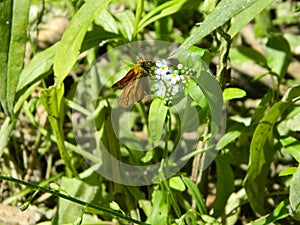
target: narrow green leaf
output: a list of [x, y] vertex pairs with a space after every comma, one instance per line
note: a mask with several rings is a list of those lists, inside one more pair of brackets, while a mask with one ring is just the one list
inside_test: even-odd
[[240, 1], [232, 0], [224, 0], [219, 2], [219, 3], [216, 7], [207, 17], [201, 24], [184, 42], [180, 47], [180, 48], [174, 51], [173, 53], [174, 55], [181, 51], [182, 48], [187, 48], [192, 45], [193, 45], [219, 27], [223, 25], [228, 21], [238, 14], [245, 10], [246, 10], [255, 3], [263, 0], [251, 0], [253, 1], [245, 0], [238, 0]]
[[286, 74], [289, 63], [291, 62], [292, 56], [289, 44], [286, 40], [282, 35], [274, 35], [269, 38], [267, 45], [266, 51], [267, 55], [267, 60], [268, 64], [271, 69], [271, 71], [278, 75], [279, 79], [281, 80], [284, 75]]
[[270, 166], [273, 156], [274, 152], [272, 148], [273, 144], [273, 130], [274, 126], [278, 119], [293, 102], [295, 97], [299, 96], [300, 86], [295, 86], [297, 87], [290, 88], [281, 100], [272, 106], [270, 110], [266, 113], [259, 123], [255, 130], [252, 141], [250, 147], [250, 154], [249, 167], [244, 181], [244, 185], [250, 204], [254, 211], [260, 214], [264, 214], [264, 192], [266, 180], [269, 172]]
[[109, 12], [105, 9], [103, 9], [100, 14], [97, 15], [95, 19], [95, 23], [100, 26], [102, 26], [105, 31], [110, 32], [117, 34], [118, 34], [119, 31], [117, 22], [111, 14], [110, 12]]
[[168, 108], [165, 104], [164, 100], [159, 98], [155, 98], [152, 102], [150, 106], [149, 115], [149, 123], [148, 127], [149, 131], [148, 133], [149, 137], [149, 143], [151, 147], [154, 147], [158, 145], [161, 141], [162, 136], [164, 127], [165, 125], [165, 121], [168, 109]]
[[264, 96], [256, 109], [251, 119], [251, 128], [255, 128], [259, 122], [263, 117], [265, 112], [270, 105], [270, 102], [272, 97], [272, 93], [273, 92], [269, 91]]
[[81, 52], [82, 52], [94, 47], [99, 46], [99, 43], [106, 43], [115, 40], [125, 39], [124, 38], [122, 35], [106, 31], [102, 29], [99, 29], [95, 28], [94, 30], [90, 31], [87, 32], [81, 47]]
[[[120, 147], [118, 138], [116, 137], [114, 129], [112, 125], [112, 121], [111, 112], [106, 112], [111, 109], [103, 108], [103, 111], [101, 112], [101, 116], [105, 117], [105, 120], [101, 131], [103, 132], [101, 136], [101, 141], [100, 150], [103, 151], [102, 148], [106, 149], [105, 151], [109, 150], [109, 154], [108, 155], [104, 154], [100, 155], [102, 156], [102, 163], [101, 167], [104, 172], [108, 177], [112, 177], [116, 180], [122, 181], [124, 178], [121, 177], [120, 167], [119, 163], [115, 163], [115, 159], [120, 160]], [[122, 189], [119, 184], [115, 183], [115, 191], [121, 193]]]
[[64, 87], [65, 86], [62, 85], [58, 86], [53, 86], [48, 89], [43, 91], [41, 94], [41, 100], [47, 112], [50, 123], [56, 137], [61, 157], [64, 162], [69, 170], [70, 171], [76, 176], [77, 174], [76, 170], [73, 167], [64, 142], [63, 122], [64, 114], [64, 103], [63, 99], [64, 91]]
[[182, 6], [187, 0], [172, 0], [166, 2], [161, 5], [158, 6], [147, 14], [143, 18], [140, 22], [138, 29], [136, 30], [136, 34], [137, 33], [150, 24], [162, 18], [170, 15], [175, 13], [179, 11]]
[[121, 12], [115, 15], [117, 17], [121, 24], [120, 30], [122, 31], [124, 37], [125, 37], [130, 41], [132, 40], [134, 27], [134, 20], [135, 18], [133, 12], [129, 10], [128, 10]]
[[288, 202], [289, 201], [285, 200], [281, 202], [280, 203], [273, 211], [273, 212], [263, 217], [258, 219], [259, 220], [253, 221], [252, 220], [251, 225], [261, 225], [270, 224], [274, 224], [275, 221], [285, 218], [289, 216], [288, 207]]
[[24, 69], [21, 73], [17, 88], [17, 92], [21, 92], [30, 85], [35, 82], [39, 81], [52, 72], [53, 60], [55, 54], [57, 49], [58, 43], [41, 52], [37, 53], [30, 62]]
[[15, 100], [16, 90], [19, 78], [20, 73], [23, 67], [24, 58], [25, 54], [25, 49], [27, 37], [27, 30], [30, 1], [24, 0], [17, 0], [13, 1], [0, 1], [1, 19], [1, 26], [0, 24], [1, 37], [3, 34], [3, 43], [1, 43], [0, 52], [1, 52], [0, 63], [0, 100], [3, 107], [6, 113], [11, 116], [13, 115], [13, 109]]
[[231, 167], [228, 162], [218, 155], [215, 161], [216, 162], [217, 170], [217, 176], [218, 178], [216, 186], [217, 193], [215, 202], [214, 203], [214, 217], [219, 217], [224, 211], [227, 201], [227, 200], [231, 194], [234, 190], [234, 176]]
[[[138, 33], [138, 29], [139, 25], [142, 15], [142, 14], [144, 10], [144, 0], [138, 0], [137, 3], [135, 15], [134, 29], [134, 33], [133, 35], [136, 35]], [[133, 36], [134, 39], [135, 36]]]
[[0, 55], [0, 98], [1, 104], [5, 112], [8, 114], [9, 112], [6, 99], [7, 92], [7, 88], [8, 82], [7, 84], [8, 68], [9, 53], [10, 39], [11, 22], [12, 12], [12, 1], [10, 0], [6, 0], [8, 1], [1, 1], [0, 4], [0, 12], [1, 10], [0, 17], [0, 32], [1, 36]]
[[189, 189], [190, 193], [195, 200], [198, 210], [200, 214], [200, 215], [207, 214], [207, 211], [203, 197], [200, 192], [196, 184], [191, 180], [188, 177], [182, 176], [181, 177], [183, 181], [187, 187]]
[[246, 92], [244, 90], [237, 88], [227, 88], [223, 90], [223, 96], [224, 100], [230, 100], [240, 98], [242, 98], [246, 96]]
[[252, 21], [255, 17], [257, 15], [264, 9], [273, 2], [275, 1], [273, 0], [260, 0], [256, 1], [252, 1], [255, 2], [245, 10], [236, 15], [230, 28], [228, 31], [228, 34], [231, 35], [232, 39], [236, 34], [238, 34], [242, 28]]
[[73, 18], [71, 22], [64, 33], [57, 50], [54, 60], [54, 73], [58, 83], [62, 83], [65, 78], [71, 70], [77, 59], [81, 45], [87, 30], [93, 21], [95, 17], [99, 14], [110, 1], [111, 0], [87, 0], [84, 5], [80, 8]]

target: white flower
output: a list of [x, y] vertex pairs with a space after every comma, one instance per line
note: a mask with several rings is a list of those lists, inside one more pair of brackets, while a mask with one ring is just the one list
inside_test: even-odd
[[177, 94], [179, 91], [179, 85], [174, 85], [172, 89], [172, 91], [171, 95], [173, 95], [173, 96]]
[[173, 70], [175, 71], [169, 71], [172, 73], [168, 75], [167, 78], [167, 79], [171, 80], [171, 83], [174, 84], [175, 84], [179, 81], [184, 79], [183, 75], [179, 75], [177, 70]]
[[156, 61], [156, 66], [157, 66], [155, 70], [155, 72], [157, 79], [161, 79], [161, 76], [165, 76], [168, 71], [168, 67], [167, 62], [164, 58], [162, 61]]
[[178, 69], [182, 69], [183, 67], [183, 65], [181, 63], [177, 65], [177, 67]]
[[163, 81], [159, 81], [159, 83], [157, 83], [154, 85], [157, 90], [156, 93], [156, 95], [160, 97], [164, 97], [166, 95], [166, 91], [167, 89]]

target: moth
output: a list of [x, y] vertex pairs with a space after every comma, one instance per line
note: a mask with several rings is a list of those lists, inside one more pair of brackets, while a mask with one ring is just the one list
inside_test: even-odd
[[120, 80], [114, 84], [113, 84], [112, 88], [116, 90], [117, 89], [123, 89], [123, 91], [118, 100], [118, 103], [120, 107], [128, 107], [132, 105], [133, 103], [141, 101], [145, 96], [150, 95], [150, 89], [147, 77], [152, 75], [155, 65], [156, 64], [152, 61], [139, 60], [137, 63], [133, 68], [129, 70], [125, 76]]

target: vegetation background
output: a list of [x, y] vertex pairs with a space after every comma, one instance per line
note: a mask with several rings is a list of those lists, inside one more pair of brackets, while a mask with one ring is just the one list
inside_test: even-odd
[[[204, 0], [151, 0], [85, 0], [43, 1], [5, 0], [0, 2], [1, 19], [0, 98], [1, 102], [0, 123], [0, 172], [1, 188], [0, 223], [5, 224], [217, 224], [298, 224], [300, 219], [300, 144], [299, 140], [300, 116], [299, 98], [300, 94], [300, 35], [299, 2], [290, 0]], [[227, 131], [216, 146], [221, 151], [212, 165], [202, 173], [198, 174], [196, 165], [199, 155], [192, 157], [187, 165], [170, 179], [156, 184], [140, 187], [127, 186], [116, 184], [102, 177], [89, 167], [77, 148], [70, 120], [70, 111], [75, 107], [70, 96], [79, 79], [98, 56], [116, 47], [136, 40], [162, 40], [179, 44], [181, 48], [189, 49], [209, 64], [223, 91], [227, 114]], [[98, 127], [101, 139], [109, 146], [120, 152], [124, 161], [134, 158], [142, 165], [140, 158], [128, 149], [126, 155], [120, 146], [111, 146], [115, 136], [109, 129], [109, 120], [103, 117], [103, 123]], [[134, 123], [147, 127], [147, 122], [140, 117], [138, 108], [134, 108], [136, 117]], [[102, 101], [116, 94], [110, 87], [105, 87], [109, 94], [103, 97]], [[154, 153], [149, 160], [154, 162], [163, 156]], [[178, 127], [174, 126], [167, 132], [174, 133]], [[166, 123], [171, 123], [166, 116]], [[153, 115], [149, 113], [150, 122]]]

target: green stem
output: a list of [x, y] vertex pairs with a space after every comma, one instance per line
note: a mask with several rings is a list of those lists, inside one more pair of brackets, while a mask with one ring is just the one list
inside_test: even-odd
[[83, 206], [83, 207], [87, 207], [104, 212], [113, 215], [131, 222], [137, 224], [141, 224], [146, 225], [148, 224], [131, 218], [126, 215], [122, 214], [119, 213], [108, 208], [106, 208], [89, 203], [83, 201], [76, 198], [74, 198], [68, 195], [63, 194], [55, 190], [49, 189], [35, 184], [29, 183], [25, 181], [13, 178], [14, 177], [8, 177], [0, 175], [0, 180], [5, 180], [14, 182], [37, 190], [45, 193], [49, 193], [55, 196], [68, 200]]

